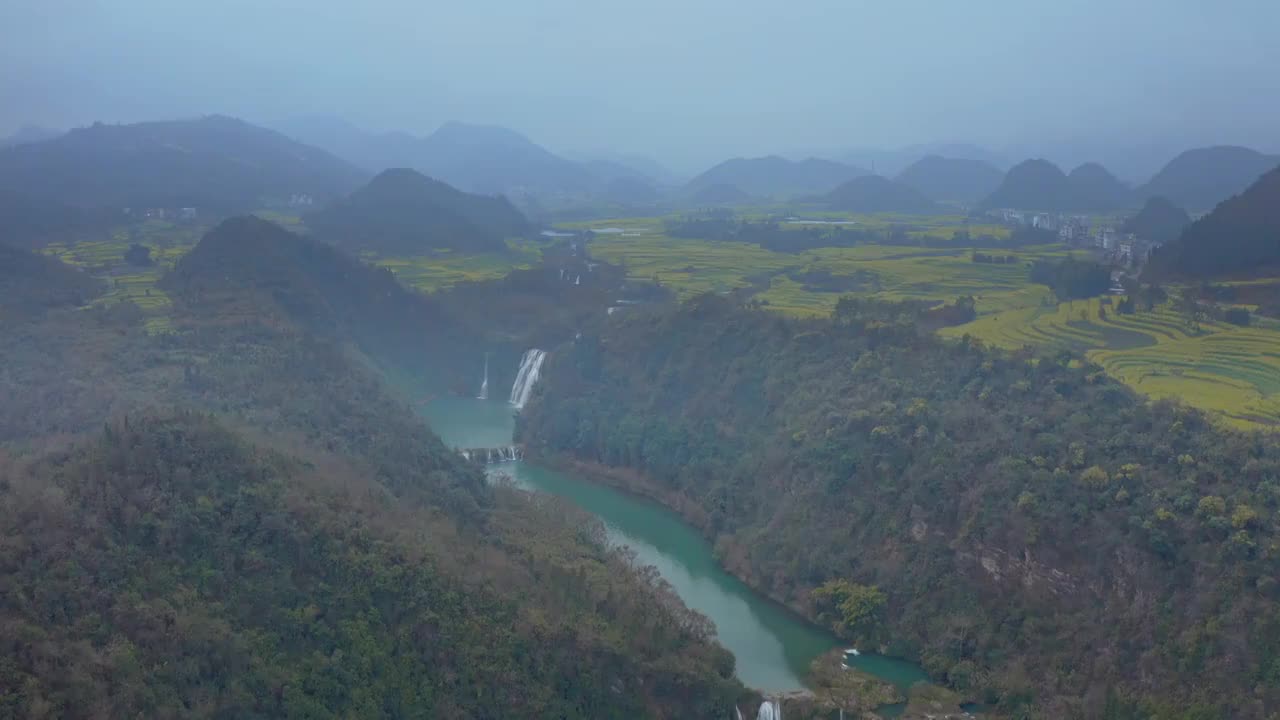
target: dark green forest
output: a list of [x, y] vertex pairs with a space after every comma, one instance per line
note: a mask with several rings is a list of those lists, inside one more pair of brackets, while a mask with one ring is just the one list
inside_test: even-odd
[[1050, 287], [1059, 299], [1077, 299], [1094, 297], [1106, 293], [1111, 283], [1109, 268], [1094, 261], [1067, 258], [1062, 260], [1043, 260], [1032, 263], [1029, 273], [1030, 281]]
[[831, 320], [790, 320], [739, 306], [728, 298], [703, 295], [678, 308], [648, 310], [612, 318], [551, 355], [533, 400], [519, 419], [518, 434], [532, 449], [676, 508], [713, 540], [724, 564], [751, 584], [858, 642], [922, 662], [935, 678], [994, 703], [1014, 716], [1057, 718], [1267, 718], [1280, 709], [1280, 549], [1276, 513], [1280, 506], [1280, 450], [1265, 436], [1221, 431], [1201, 413], [1176, 404], [1146, 402], [1077, 356], [993, 352], [970, 341], [944, 342], [920, 329], [919, 307], [843, 299]]
[[1188, 226], [1177, 240], [1157, 250], [1152, 259], [1149, 273], [1155, 277], [1171, 277], [1206, 278], [1237, 275], [1252, 276], [1271, 271], [1280, 265], [1280, 166], [1264, 175], [1243, 192], [1224, 201], [1212, 212]]
[[[605, 543], [602, 527], [560, 503], [490, 483], [433, 435], [377, 371], [397, 323], [418, 323], [424, 315], [384, 316], [381, 330], [365, 338], [351, 324], [383, 313], [378, 271], [350, 277], [329, 296], [315, 287], [316, 272], [355, 263], [325, 246], [245, 221], [224, 224], [181, 264], [168, 286], [175, 299], [175, 334], [147, 335], [138, 312], [124, 305], [90, 311], [65, 306], [0, 317], [0, 503], [1, 626], [0, 717], [718, 717], [748, 692], [733, 677], [734, 658], [713, 642], [708, 620], [687, 610], [656, 574]], [[254, 276], [255, 267], [298, 253], [309, 260], [273, 279]], [[441, 353], [428, 345], [403, 347], [395, 361], [427, 368]], [[16, 288], [0, 284], [0, 307]]]

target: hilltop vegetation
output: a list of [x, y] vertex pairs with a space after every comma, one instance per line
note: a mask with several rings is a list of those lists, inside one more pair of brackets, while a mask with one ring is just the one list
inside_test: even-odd
[[410, 169], [390, 169], [381, 173], [367, 185], [329, 206], [306, 217], [306, 224], [317, 237], [353, 251], [368, 250], [390, 255], [415, 255], [445, 249], [472, 254], [506, 251], [506, 238], [528, 234], [531, 225], [506, 198], [468, 194]]
[[946, 158], [936, 155], [930, 155], [918, 160], [894, 178], [898, 183], [912, 188], [935, 201], [955, 201], [967, 204], [972, 204], [990, 195], [1000, 184], [1003, 174], [999, 169], [981, 160], [953, 158]]
[[593, 188], [596, 178], [584, 167], [554, 154], [517, 132], [506, 128], [448, 122], [426, 137], [400, 133], [372, 133], [333, 118], [313, 117], [297, 119], [285, 125], [285, 130], [294, 136], [328, 150], [371, 172], [380, 172], [389, 168], [408, 167], [469, 192], [489, 194], [525, 192], [544, 193], [583, 193]]
[[[179, 333], [149, 336], [124, 304], [104, 313], [57, 309], [21, 320], [0, 317], [0, 330], [22, 342], [0, 343], [0, 498], [9, 511], [0, 520], [0, 556], [11, 592], [0, 611], [7, 662], [0, 666], [0, 705], [15, 716], [98, 717], [408, 716], [450, 718], [495, 717], [514, 712], [564, 718], [719, 716], [745, 692], [733, 676], [733, 658], [713, 643], [706, 619], [689, 612], [655, 576], [606, 543], [602, 528], [559, 504], [485, 482], [479, 470], [445, 447], [371, 369], [386, 360], [355, 331], [388, 310], [383, 271], [366, 269], [329, 247], [244, 218], [222, 225], [179, 263], [170, 286]], [[452, 345], [409, 313], [425, 345]], [[401, 348], [429, 368], [439, 348]]]
[[1279, 450], [1263, 437], [1216, 431], [1204, 415], [1180, 406], [1146, 403], [1104, 376], [1100, 368], [1073, 357], [994, 353], [968, 342], [946, 343], [919, 332], [912, 307], [844, 300], [831, 321], [789, 321], [707, 296], [675, 309], [632, 314], [595, 329], [551, 355], [541, 389], [519, 419], [520, 438], [545, 451], [640, 472], [628, 486], [679, 509], [712, 539], [727, 566], [772, 596], [819, 614], [817, 589], [830, 581], [849, 581], [884, 593], [883, 623], [844, 629], [854, 641], [886, 642], [889, 651], [920, 659], [938, 679], [998, 702], [1001, 709], [1047, 717], [1263, 718], [1280, 706], [1280, 596], [1274, 578], [1280, 569]]
[[1243, 191], [1258, 180], [1260, 176], [1280, 164], [1280, 157], [1266, 155], [1247, 148], [1231, 146], [1217, 146], [1189, 150], [1178, 155], [1137, 191], [1140, 196], [1146, 198], [1160, 196], [1167, 198], [1178, 206], [1195, 211], [1211, 210], [1219, 203]]

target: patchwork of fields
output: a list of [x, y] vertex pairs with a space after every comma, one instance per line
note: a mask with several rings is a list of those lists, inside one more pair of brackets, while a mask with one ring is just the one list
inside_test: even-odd
[[[624, 266], [631, 277], [657, 281], [684, 297], [706, 292], [744, 291], [774, 311], [800, 316], [827, 315], [842, 295], [853, 294], [890, 300], [950, 301], [961, 295], [974, 296], [979, 316], [974, 322], [940, 331], [946, 337], [972, 336], [994, 346], [1011, 349], [1027, 346], [1069, 349], [1083, 354], [1134, 389], [1156, 398], [1172, 397], [1220, 413], [1227, 423], [1241, 427], [1280, 427], [1280, 322], [1255, 317], [1250, 328], [1206, 320], [1193, 327], [1169, 305], [1121, 316], [1107, 298], [1056, 303], [1047, 287], [1030, 283], [1026, 263], [1034, 259], [1067, 255], [1067, 249], [1053, 245], [1014, 250], [1017, 261], [1009, 264], [974, 263], [969, 248], [869, 245], [846, 248], [822, 248], [795, 253], [774, 252], [753, 244], [671, 238], [664, 235], [661, 217], [569, 225], [571, 229], [609, 228], [590, 243], [593, 257]], [[170, 332], [170, 299], [156, 283], [195, 243], [205, 228], [151, 221], [100, 241], [46, 247], [45, 252], [108, 281], [110, 290], [94, 304], [132, 301], [145, 313], [148, 332]], [[407, 258], [365, 256], [365, 260], [391, 269], [402, 282], [428, 293], [460, 283], [490, 280], [539, 263], [541, 251], [537, 243], [510, 243], [509, 253], [472, 256], [447, 253]], [[129, 265], [123, 259], [133, 241], [149, 246], [154, 264], [144, 267]], [[913, 231], [948, 238], [957, 226], [940, 225]], [[968, 227], [975, 236], [987, 230]]]
[[[1169, 305], [1130, 315], [1117, 314], [1109, 299], [1099, 298], [1058, 304], [1047, 287], [1029, 283], [1026, 261], [1068, 254], [1060, 245], [1019, 249], [1014, 264], [973, 263], [970, 249], [875, 245], [811, 250], [793, 254], [772, 252], [752, 244], [679, 239], [663, 235], [661, 219], [645, 218], [597, 223], [625, 231], [598, 235], [591, 245], [594, 256], [625, 266], [631, 276], [661, 281], [682, 296], [744, 289], [776, 311], [794, 315], [827, 315], [841, 295], [849, 293], [892, 300], [951, 300], [964, 294], [975, 297], [980, 318], [970, 323], [941, 331], [947, 337], [971, 336], [998, 347], [1014, 349], [1030, 346], [1078, 351], [1134, 389], [1155, 398], [1174, 398], [1219, 413], [1226, 423], [1243, 428], [1280, 427], [1280, 323], [1255, 317], [1251, 328], [1204, 320], [1194, 328]], [[949, 239], [955, 224], [919, 231]], [[970, 227], [973, 236], [985, 231]]]
[[702, 293], [751, 289], [754, 297], [780, 312], [796, 315], [827, 315], [842, 295], [852, 293], [890, 300], [950, 301], [961, 295], [974, 296], [980, 312], [991, 312], [1038, 303], [1049, 291], [1028, 281], [1024, 264], [1030, 260], [1066, 254], [1060, 246], [1027, 247], [1010, 253], [1019, 259], [1013, 264], [973, 263], [969, 248], [937, 248], [914, 246], [863, 245], [849, 248], [823, 248], [794, 253], [775, 252], [753, 244], [667, 237], [659, 219], [608, 220], [607, 226], [624, 231], [597, 235], [590, 245], [593, 257], [624, 266], [630, 276], [660, 282], [684, 297]]
[[[43, 247], [43, 252], [73, 266], [81, 268], [108, 283], [108, 292], [94, 301], [93, 305], [109, 305], [124, 301], [132, 302], [144, 313], [146, 330], [152, 333], [170, 332], [172, 328], [170, 313], [172, 300], [156, 283], [200, 240], [207, 227], [192, 225], [177, 225], [161, 221], [148, 221], [128, 229], [115, 231], [108, 240], [78, 242], [72, 245], [57, 243]], [[361, 258], [367, 262], [389, 268], [405, 284], [425, 292], [433, 292], [463, 282], [475, 282], [502, 278], [513, 270], [531, 267], [539, 261], [541, 251], [533, 244], [510, 242], [508, 254], [460, 255], [447, 253], [407, 258], [383, 257], [367, 254]], [[125, 255], [134, 242], [151, 248], [152, 266], [135, 266], [125, 262]], [[259, 213], [266, 218], [296, 232], [304, 227], [298, 217], [275, 213]]]
[[383, 257], [370, 253], [362, 254], [362, 259], [366, 262], [390, 269], [402, 283], [426, 293], [438, 291], [463, 282], [478, 282], [500, 279], [515, 270], [531, 268], [540, 261], [540, 252], [537, 247], [527, 243], [519, 243], [508, 241], [508, 254], [495, 254], [465, 255], [443, 252], [427, 256], [407, 257]]
[[[149, 221], [128, 231], [116, 231], [109, 240], [81, 242], [70, 246], [59, 243], [45, 247], [44, 252], [70, 265], [81, 268], [106, 282], [109, 290], [95, 301], [93, 305], [108, 305], [124, 301], [132, 302], [144, 313], [146, 330], [154, 334], [171, 331], [169, 311], [172, 302], [168, 295], [156, 285], [159, 280], [198, 240], [205, 228], [193, 226], [180, 226], [158, 221]], [[125, 262], [125, 254], [134, 242], [151, 248], [152, 265], [136, 267]]]
[[967, 334], [996, 346], [1012, 349], [1029, 346], [1078, 350], [1134, 389], [1156, 398], [1177, 398], [1201, 408], [1219, 411], [1230, 424], [1242, 427], [1280, 424], [1280, 323], [1256, 318], [1250, 328], [1206, 320], [1193, 329], [1182, 315], [1167, 306], [1131, 315], [1119, 315], [1101, 299], [1009, 310], [981, 317], [970, 323], [940, 331], [944, 336], [957, 337]]

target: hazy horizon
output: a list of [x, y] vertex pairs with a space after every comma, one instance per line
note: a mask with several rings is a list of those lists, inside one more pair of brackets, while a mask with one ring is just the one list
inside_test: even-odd
[[225, 113], [271, 127], [297, 116], [332, 115], [369, 130], [426, 134], [449, 120], [511, 127], [558, 153], [643, 153], [685, 174], [731, 156], [827, 154], [845, 150], [944, 142], [977, 144], [1016, 159], [1040, 153], [1067, 164], [1121, 148], [1145, 147], [1154, 155], [1195, 145], [1240, 144], [1275, 152], [1280, 102], [1280, 49], [1266, 35], [1280, 24], [1280, 4], [1237, 0], [1206, 9], [1191, 1], [1128, 3], [1125, 8], [1093, 0], [1069, 4], [991, 2], [979, 7], [931, 3], [805, 2], [786, 5], [718, 0], [689, 4], [665, 0], [638, 6], [607, 7], [578, 0], [547, 0], [536, 5], [488, 0], [455, 7], [424, 7], [397, 0], [356, 6], [288, 1], [267, 8], [241, 0], [210, 6], [179, 7], [158, 1], [55, 1], [0, 9], [0, 135], [30, 124], [57, 128]]

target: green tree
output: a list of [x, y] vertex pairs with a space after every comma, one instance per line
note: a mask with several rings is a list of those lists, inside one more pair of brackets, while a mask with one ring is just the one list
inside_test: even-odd
[[812, 592], [813, 600], [820, 606], [820, 615], [825, 616], [837, 634], [851, 639], [871, 641], [879, 634], [883, 620], [883, 610], [888, 600], [878, 587], [859, 584], [840, 579], [827, 582]]

